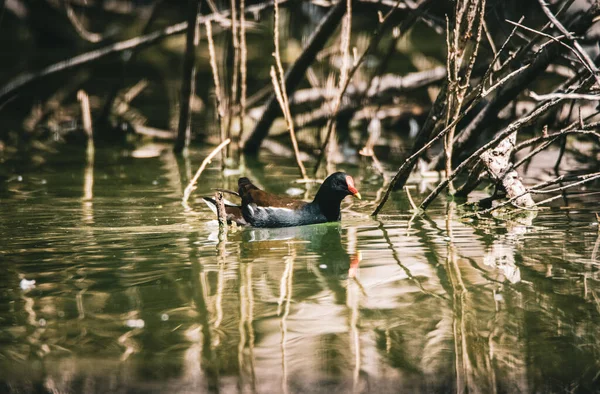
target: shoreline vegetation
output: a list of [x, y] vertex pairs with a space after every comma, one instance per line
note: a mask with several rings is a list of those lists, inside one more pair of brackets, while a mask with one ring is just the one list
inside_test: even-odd
[[[536, 1], [521, 7], [517, 1], [480, 0], [432, 1], [351, 0], [299, 2], [289, 1], [265, 2], [188, 0], [186, 5], [165, 13], [167, 6], [162, 0], [134, 3], [125, 0], [112, 2], [67, 0], [63, 2], [14, 0], [5, 3], [4, 25], [18, 42], [24, 30], [40, 48], [65, 35], [64, 43], [73, 54], [44, 66], [28, 65], [23, 72], [9, 73], [0, 85], [0, 116], [11, 119], [0, 133], [0, 153], [7, 161], [11, 151], [26, 154], [35, 143], [57, 145], [55, 141], [87, 140], [87, 160], [93, 168], [94, 144], [120, 145], [144, 138], [172, 141], [175, 153], [185, 155], [190, 143], [219, 145], [201, 165], [197, 175], [217, 156], [223, 170], [241, 168], [244, 156], [255, 156], [265, 149], [295, 159], [302, 182], [314, 182], [348, 160], [348, 146], [364, 167], [380, 178], [381, 191], [372, 203], [372, 216], [381, 212], [392, 193], [404, 191], [411, 172], [440, 171], [440, 182], [413, 206], [415, 212], [423, 212], [443, 192], [463, 199], [480, 186], [491, 186], [493, 193], [467, 216], [486, 215], [497, 209], [531, 210], [560, 198], [567, 190], [598, 181], [600, 154], [600, 85], [598, 35], [600, 4], [576, 0]], [[135, 71], [150, 48], [164, 54], [166, 46], [174, 50], [161, 59], [153, 52], [154, 73], [175, 78], [176, 89], [166, 83], [167, 121], [158, 122], [133, 101], [140, 97], [148, 100], [155, 77]], [[544, 179], [532, 186], [521, 179], [535, 156], [548, 150], [559, 150], [556, 161], [546, 163]], [[100, 68], [111, 65], [121, 73], [103, 87], [92, 84]], [[407, 146], [404, 154], [388, 150], [390, 139], [400, 137]], [[565, 156], [574, 156], [582, 166], [571, 169]], [[185, 191], [185, 205], [194, 187], [196, 176]], [[46, 28], [39, 26], [39, 16], [47, 12]], [[215, 127], [199, 127], [198, 116]], [[49, 28], [54, 36], [40, 38]]]

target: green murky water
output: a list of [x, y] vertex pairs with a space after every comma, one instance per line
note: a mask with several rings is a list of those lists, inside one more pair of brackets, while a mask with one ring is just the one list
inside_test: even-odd
[[[600, 208], [594, 193], [570, 197], [570, 209], [561, 209], [563, 202], [528, 219], [508, 221], [489, 219], [472, 222], [460, 218], [463, 211], [440, 200], [427, 214], [410, 219], [407, 202], [400, 192], [376, 221], [368, 215], [382, 183], [361, 167], [342, 168], [353, 175], [364, 198], [362, 202], [346, 200], [342, 223], [273, 230], [240, 229], [219, 244], [216, 220], [197, 197], [215, 187], [234, 187], [239, 173], [223, 178], [216, 162], [204, 174], [187, 210], [180, 203], [183, 187], [208, 151], [194, 152], [188, 160], [178, 160], [168, 151], [153, 147], [130, 154], [97, 150], [94, 167], [87, 165], [81, 149], [48, 155], [45, 165], [10, 169], [15, 173], [0, 189], [0, 390], [18, 392], [259, 392], [264, 393], [287, 392], [590, 392], [600, 388], [600, 306], [599, 235], [594, 214]], [[308, 186], [294, 182], [298, 174], [292, 162], [265, 156], [257, 163], [246, 163], [245, 174], [262, 187], [280, 193]], [[314, 195], [314, 185], [305, 196]], [[415, 199], [424, 198], [414, 190]]]

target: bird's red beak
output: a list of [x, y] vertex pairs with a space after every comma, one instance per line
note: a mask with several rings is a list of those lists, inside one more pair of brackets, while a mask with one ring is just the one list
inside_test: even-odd
[[355, 187], [353, 179], [351, 176], [346, 176], [346, 180], [348, 188], [348, 191], [355, 197], [359, 199], [361, 199], [361, 196], [357, 189]]

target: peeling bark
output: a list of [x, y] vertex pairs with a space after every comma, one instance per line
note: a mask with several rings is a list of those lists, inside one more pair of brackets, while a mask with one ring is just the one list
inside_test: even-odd
[[531, 207], [535, 205], [534, 201], [523, 184], [517, 172], [512, 166], [511, 157], [513, 151], [516, 144], [516, 131], [502, 141], [494, 148], [484, 152], [480, 156], [491, 178], [498, 183], [501, 183], [507, 194], [508, 199], [516, 198], [513, 204], [519, 207]]

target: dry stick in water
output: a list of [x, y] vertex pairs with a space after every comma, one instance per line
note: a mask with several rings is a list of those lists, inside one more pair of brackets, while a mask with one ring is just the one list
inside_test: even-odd
[[241, 86], [240, 99], [240, 119], [239, 132], [237, 140], [238, 148], [238, 153], [240, 150], [240, 141], [242, 140], [244, 131], [244, 125], [246, 109], [247, 91], [247, 47], [246, 42], [245, 9], [245, 0], [241, 0], [240, 3], [240, 74], [241, 81], [240, 82]]
[[[501, 86], [507, 81], [527, 66], [523, 67], [510, 73], [488, 89], [484, 89], [484, 85], [482, 82], [475, 93], [475, 96], [467, 108], [451, 123], [436, 135], [409, 156], [400, 167], [388, 187], [383, 197], [376, 208], [371, 215], [374, 216], [380, 212], [400, 179], [404, 177], [410, 170], [418, 158], [437, 141], [441, 138], [445, 136], [449, 129], [454, 126], [484, 98]], [[492, 67], [496, 59], [494, 59], [490, 64], [490, 66], [481, 81], [486, 81], [492, 71]], [[500, 54], [501, 50], [497, 53]]]
[[77, 96], [78, 100], [80, 101], [81, 107], [83, 128], [89, 141], [94, 139], [93, 138], [92, 121], [90, 108], [89, 97], [85, 91], [79, 89]]
[[[483, 161], [479, 160], [473, 167], [466, 183], [463, 184], [456, 194], [465, 197], [484, 179], [483, 173], [481, 171]], [[515, 169], [535, 155], [553, 143], [555, 139], [552, 139], [548, 142], [546, 142], [532, 151], [518, 162], [512, 166]], [[578, 78], [576, 77], [563, 83], [559, 89], [560, 90], [570, 85]], [[578, 125], [575, 123], [562, 130], [562, 132], [568, 133]], [[552, 96], [551, 98], [556, 98], [567, 99], [571, 94], [561, 95]], [[521, 149], [520, 144], [515, 147], [515, 151]], [[584, 128], [583, 122], [581, 122], [581, 127]], [[546, 140], [543, 137], [542, 140]]]
[[[513, 77], [526, 67], [527, 65], [512, 72], [485, 91], [482, 84], [479, 91], [467, 109], [453, 122], [405, 160], [390, 183], [384, 196], [372, 214], [373, 217], [378, 214], [385, 204], [397, 181], [415, 162], [417, 158], [437, 141], [444, 136], [451, 127], [456, 125], [460, 120], [484, 98]], [[499, 143], [500, 139], [508, 136], [511, 132], [529, 124], [538, 116], [542, 114], [562, 100], [558, 99], [551, 103], [547, 103], [526, 117], [514, 122], [509, 127], [490, 142], [482, 147], [471, 155], [468, 159], [456, 168], [450, 176], [451, 180], [468, 165], [472, 164], [479, 159], [479, 154]], [[436, 188], [420, 206], [421, 209], [425, 209], [431, 201], [447, 184], [445, 180]], [[482, 80], [487, 79], [487, 75]]]
[[[234, 108], [237, 101], [239, 77], [240, 59], [240, 41], [236, 5], [236, 0], [230, 0], [232, 31], [232, 40], [234, 52], [234, 58], [232, 74], [232, 81], [230, 95], [228, 103], [228, 110], [227, 125], [225, 134], [227, 138], [231, 138], [231, 131], [234, 114]], [[233, 138], [236, 149], [239, 142], [239, 138]], [[230, 150], [228, 145], [226, 153], [229, 158], [230, 155]]]
[[291, 115], [288, 98], [285, 85], [285, 77], [280, 57], [279, 40], [279, 8], [276, 0], [274, 6], [274, 40], [275, 50], [274, 55], [278, 72], [276, 72], [274, 67], [271, 67], [271, 76], [276, 96], [286, 121], [289, 131], [294, 151], [295, 156], [301, 175], [303, 179], [308, 179], [304, 165], [300, 157], [300, 154], [295, 134], [293, 119]]
[[196, 74], [195, 59], [195, 51], [199, 42], [200, 34], [199, 28], [197, 24], [197, 20], [200, 10], [201, 0], [188, 0], [188, 5], [187, 9], [188, 15], [186, 38], [186, 51], [184, 57], [182, 76], [182, 81], [180, 107], [178, 126], [178, 132], [174, 150], [176, 153], [180, 153], [188, 148], [191, 137], [191, 120], [190, 99], [195, 93], [195, 78]]
[[222, 192], [216, 192], [214, 198], [216, 203], [217, 215], [220, 228], [225, 229], [227, 228], [227, 216], [224, 203], [223, 194]]
[[[223, 141], [230, 138], [225, 136], [225, 131], [223, 123], [224, 112], [218, 69], [216, 62], [216, 57], [214, 43], [212, 35], [212, 27], [210, 21], [206, 21], [205, 23], [207, 38], [209, 45], [210, 64], [211, 66], [215, 91], [217, 111], [217, 117], [220, 136], [220, 140]], [[222, 156], [223, 160], [221, 164], [225, 165], [226, 152], [223, 150]]]
[[182, 201], [182, 205], [186, 205], [189, 198], [191, 194], [195, 188], [197, 181], [207, 165], [211, 163], [211, 161], [224, 147], [228, 145], [231, 141], [230, 139], [227, 139], [219, 145], [205, 158], [200, 167], [195, 174], [193, 178], [185, 189], [184, 194]]
[[[328, 120], [326, 128], [326, 138], [328, 138], [327, 147], [328, 151], [326, 154], [327, 163], [331, 159], [331, 155], [334, 151], [335, 146], [336, 122], [335, 118], [339, 110], [345, 90], [344, 88], [349, 78], [348, 72], [349, 66], [351, 29], [352, 15], [352, 0], [347, 0], [346, 12], [346, 16], [343, 22], [342, 28], [341, 41], [342, 65], [340, 72], [339, 83], [339, 90], [337, 96], [335, 97], [332, 114]], [[318, 169], [318, 165], [315, 169], [315, 175]]]
[[95, 151], [94, 146], [93, 135], [92, 120], [90, 108], [89, 97], [85, 91], [79, 89], [77, 96], [81, 106], [83, 128], [86, 134], [87, 138], [86, 158], [87, 162], [85, 171], [84, 194], [83, 199], [90, 202], [93, 198], [93, 183], [94, 153]]

